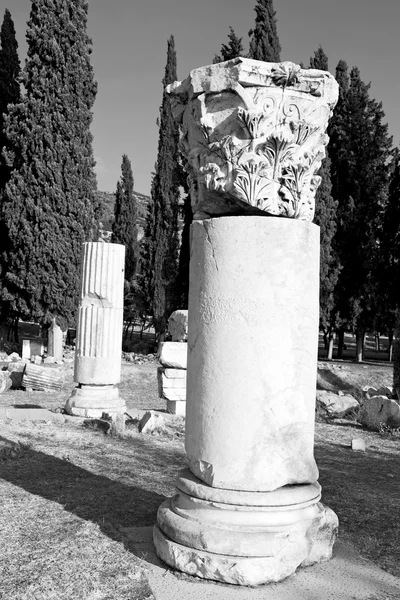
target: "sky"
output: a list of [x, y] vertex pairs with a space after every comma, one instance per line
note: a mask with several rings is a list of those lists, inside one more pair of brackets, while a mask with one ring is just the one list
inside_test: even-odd
[[[126, 153], [131, 161], [135, 183], [135, 191], [148, 195], [150, 191], [151, 176], [157, 156], [158, 132], [157, 119], [162, 98], [162, 81], [166, 61], [167, 41], [171, 33], [175, 39], [179, 80], [185, 79], [192, 69], [212, 63], [213, 57], [227, 41], [230, 26], [242, 37], [246, 52], [248, 47], [248, 30], [254, 26], [256, 0], [89, 0], [88, 32], [93, 42], [92, 62], [99, 90], [94, 104], [92, 129], [98, 186], [100, 191], [114, 191], [121, 172], [122, 155]], [[397, 146], [400, 142], [399, 100], [400, 96], [400, 38], [398, 34], [400, 19], [400, 0], [275, 0], [278, 34], [282, 48], [281, 59], [308, 64], [310, 57], [321, 44], [329, 59], [329, 70], [334, 74], [338, 61], [343, 58], [350, 67], [357, 65], [365, 82], [371, 82], [370, 96], [382, 102], [389, 130]], [[0, 0], [0, 19], [9, 8], [16, 28], [21, 64], [25, 63], [26, 51], [25, 34], [31, 6], [31, 0]]]

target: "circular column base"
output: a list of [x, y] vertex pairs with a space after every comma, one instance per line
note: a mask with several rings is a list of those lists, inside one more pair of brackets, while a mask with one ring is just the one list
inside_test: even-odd
[[338, 519], [334, 512], [320, 503], [320, 486], [316, 484], [299, 486], [286, 486], [273, 492], [240, 492], [211, 488], [189, 475], [180, 477], [177, 482], [178, 494], [160, 506], [153, 536], [157, 554], [166, 563], [176, 569], [195, 576], [231, 584], [253, 586], [280, 581], [294, 573], [299, 566], [307, 566], [330, 558], [338, 527]]
[[110, 415], [120, 414], [126, 412], [126, 405], [125, 400], [120, 397], [118, 388], [112, 385], [82, 385], [74, 389], [71, 394], [65, 405], [65, 410], [69, 415], [93, 418], [100, 418], [104, 412]]

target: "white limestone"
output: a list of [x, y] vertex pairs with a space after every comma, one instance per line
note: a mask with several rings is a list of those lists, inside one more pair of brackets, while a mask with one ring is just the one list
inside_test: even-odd
[[181, 309], [175, 311], [170, 315], [168, 323], [168, 332], [171, 336], [173, 342], [187, 341], [188, 319], [188, 311]]
[[237, 490], [270, 491], [288, 484], [314, 482], [318, 477], [318, 471], [313, 457], [316, 367], [318, 336], [319, 247], [319, 228], [310, 223], [286, 219], [263, 218], [248, 216], [206, 220], [193, 223], [190, 278], [186, 436], [186, 450], [192, 472], [211, 486]]
[[359, 422], [366, 427], [373, 430], [379, 431], [381, 426], [387, 426], [395, 428], [400, 427], [400, 405], [395, 399], [389, 399], [385, 396], [374, 396], [369, 398], [365, 398], [359, 413], [358, 418]]
[[48, 347], [47, 354], [49, 357], [53, 357], [56, 362], [61, 362], [63, 359], [63, 333], [60, 327], [54, 322], [49, 328], [48, 337]]
[[322, 180], [317, 174], [324, 156], [328, 138], [325, 132], [338, 96], [338, 84], [328, 72], [311, 69], [306, 70], [291, 62], [267, 63], [243, 58], [237, 59], [194, 69], [186, 80], [168, 86], [175, 118], [181, 125], [181, 147], [187, 161], [186, 167], [191, 185], [191, 200], [195, 219], [232, 214], [273, 214], [311, 221], [314, 214], [315, 191]]
[[173, 400], [167, 399], [167, 404], [166, 409], [168, 413], [181, 416], [185, 416], [186, 414], [186, 393], [185, 396], [184, 400]]
[[187, 369], [187, 342], [164, 342], [160, 344], [159, 356], [159, 360], [162, 365], [166, 367], [177, 369]]
[[186, 421], [185, 445], [191, 474], [178, 478], [176, 495], [160, 507], [154, 532], [156, 552], [167, 564], [192, 575], [240, 585], [254, 585], [282, 580], [300, 567], [330, 558], [338, 524], [336, 514], [321, 504], [318, 471], [313, 454], [319, 309], [319, 228], [312, 224], [315, 191], [321, 180], [316, 174], [325, 152], [327, 122], [337, 98], [338, 86], [330, 74], [314, 70], [304, 70], [290, 62], [274, 64], [240, 58], [192, 71], [188, 79], [169, 86], [175, 118], [181, 125], [181, 149], [186, 159], [195, 221], [191, 229]]
[[123, 296], [125, 247], [119, 244], [101, 243], [83, 243], [83, 260], [76, 341], [74, 380], [80, 385], [73, 393], [66, 404], [65, 409], [70, 414], [99, 417], [105, 412], [112, 414], [125, 412], [125, 402], [119, 398], [118, 389], [112, 387], [120, 381], [123, 316]]

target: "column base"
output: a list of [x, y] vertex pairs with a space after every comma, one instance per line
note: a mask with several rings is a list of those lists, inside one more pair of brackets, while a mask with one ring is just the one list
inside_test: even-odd
[[307, 485], [286, 486], [272, 492], [243, 492], [211, 488], [186, 471], [177, 481], [177, 495], [160, 506], [154, 531], [154, 542], [158, 556], [171, 567], [192, 575], [231, 584], [251, 586], [281, 581], [295, 572], [298, 567], [310, 565], [331, 558], [333, 545], [337, 535], [338, 519], [334, 512], [319, 502], [321, 489], [318, 483]]
[[65, 410], [69, 415], [93, 418], [100, 418], [104, 412], [110, 415], [120, 414], [126, 412], [126, 405], [125, 400], [120, 397], [118, 388], [113, 385], [82, 385], [74, 389], [71, 394], [65, 405]]

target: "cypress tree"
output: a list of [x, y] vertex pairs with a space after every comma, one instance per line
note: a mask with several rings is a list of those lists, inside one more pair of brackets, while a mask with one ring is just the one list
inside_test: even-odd
[[177, 285], [179, 241], [178, 230], [178, 219], [181, 172], [181, 167], [179, 163], [179, 134], [178, 127], [173, 118], [170, 102], [165, 90], [167, 85], [177, 80], [175, 43], [172, 35], [168, 41], [167, 60], [163, 82], [164, 89], [160, 111], [158, 151], [156, 169], [153, 177], [151, 193], [151, 206], [147, 216], [146, 235], [148, 239], [144, 241], [142, 253], [141, 270], [141, 279], [147, 276], [151, 280], [142, 283], [152, 297], [152, 313], [155, 329], [160, 343], [164, 338], [167, 320], [172, 311], [178, 308], [178, 294]]
[[5, 188], [2, 207], [3, 243], [2, 263], [5, 268], [2, 297], [10, 312], [16, 316], [33, 319], [45, 326], [55, 319], [63, 329], [73, 322], [76, 310], [82, 247], [82, 242], [91, 240], [96, 230], [94, 214], [94, 196], [96, 184], [90, 127], [96, 86], [90, 61], [91, 41], [86, 32], [88, 3], [84, 0], [33, 0], [27, 32], [28, 56], [21, 78], [26, 91], [20, 103], [13, 106], [6, 118], [7, 160], [12, 169], [10, 179]]
[[400, 278], [400, 149], [396, 148], [393, 154], [392, 169], [388, 193], [388, 200], [383, 221], [383, 227], [379, 254], [380, 262], [378, 272], [380, 276], [379, 289], [380, 301], [377, 312], [377, 330], [388, 333], [389, 343], [389, 360], [392, 360], [394, 332], [397, 328], [400, 334], [400, 299], [397, 289]]
[[[325, 346], [328, 350], [328, 358], [332, 358], [333, 346], [333, 339], [335, 327], [334, 316], [334, 290], [337, 283], [340, 268], [337, 256], [333, 248], [332, 244], [336, 229], [336, 219], [337, 203], [332, 196], [332, 187], [330, 171], [331, 163], [328, 155], [323, 161], [319, 173], [321, 183], [316, 192], [316, 199], [315, 222], [320, 228], [320, 313], [320, 326], [324, 333]], [[320, 45], [318, 49], [310, 59], [310, 68], [328, 71], [328, 58]]]
[[115, 207], [115, 217], [112, 229], [112, 243], [117, 243], [125, 245], [126, 252], [125, 257], [125, 278], [128, 282], [135, 276], [137, 267], [138, 257], [138, 249], [137, 204], [133, 191], [134, 187], [134, 182], [131, 163], [127, 155], [124, 154], [122, 158], [121, 173], [121, 179], [117, 183]]
[[4, 131], [4, 114], [7, 114], [7, 105], [19, 103], [20, 98], [20, 87], [19, 83], [20, 67], [20, 63], [18, 55], [18, 44], [16, 38], [15, 27], [10, 12], [6, 8], [0, 34], [0, 136], [0, 195], [9, 177], [10, 170], [6, 164], [3, 155], [3, 151], [6, 145], [6, 139]]
[[277, 32], [277, 24], [276, 13], [274, 9], [273, 0], [258, 0], [254, 10], [256, 11], [255, 27], [249, 31], [250, 41], [249, 54], [249, 58], [262, 61], [271, 62], [280, 62], [280, 57], [281, 47]]
[[229, 27], [228, 44], [222, 44], [221, 49], [220, 55], [214, 55], [213, 64], [219, 63], [239, 57], [244, 56], [244, 50], [242, 42], [242, 38], [237, 37], [235, 32], [232, 27]]
[[342, 267], [336, 289], [336, 310], [342, 324], [342, 331], [346, 328], [356, 333], [358, 361], [362, 359], [365, 332], [373, 326], [379, 300], [379, 249], [383, 233], [383, 219], [387, 201], [388, 185], [390, 169], [391, 139], [388, 135], [387, 125], [383, 123], [384, 116], [382, 105], [369, 97], [369, 86], [362, 81], [357, 67], [353, 67], [348, 77], [345, 63], [341, 61], [338, 66], [337, 77], [341, 87], [338, 108], [332, 123], [330, 153], [332, 164], [333, 195], [338, 201], [338, 218], [335, 245]]

